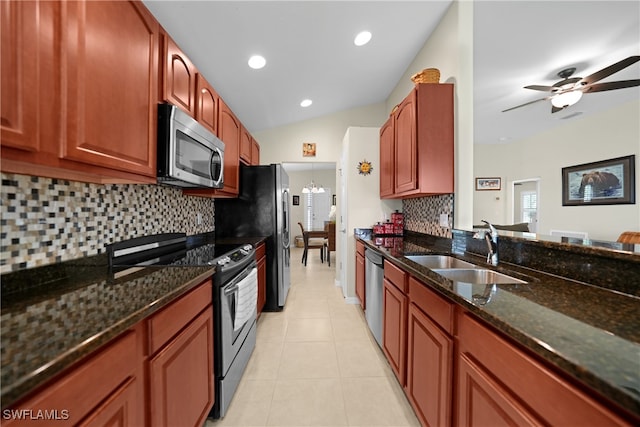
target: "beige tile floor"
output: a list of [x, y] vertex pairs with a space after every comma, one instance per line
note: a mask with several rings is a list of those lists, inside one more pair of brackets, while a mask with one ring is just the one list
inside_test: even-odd
[[300, 261], [302, 250], [295, 247], [292, 251], [291, 289], [283, 312], [264, 312], [258, 321], [257, 344], [246, 371], [224, 419], [215, 421], [208, 420], [203, 427], [246, 426], [420, 426], [400, 386], [394, 376], [382, 352], [370, 334], [359, 306], [345, 304], [340, 289], [335, 286], [335, 262], [331, 267], [320, 261], [317, 250], [310, 252], [306, 268]]

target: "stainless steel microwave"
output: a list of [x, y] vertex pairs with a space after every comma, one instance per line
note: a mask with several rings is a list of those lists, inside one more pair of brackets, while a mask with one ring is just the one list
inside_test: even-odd
[[178, 107], [168, 104], [158, 104], [158, 139], [157, 162], [157, 178], [159, 183], [187, 188], [222, 188], [224, 172], [224, 143], [211, 132]]

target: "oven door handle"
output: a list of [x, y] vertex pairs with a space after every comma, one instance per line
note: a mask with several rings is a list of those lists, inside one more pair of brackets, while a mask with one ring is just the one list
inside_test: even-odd
[[246, 268], [234, 279], [227, 285], [225, 286], [224, 295], [227, 296], [234, 293], [238, 290], [238, 284], [247, 277], [251, 274], [252, 270], [256, 269], [256, 267], [253, 263]]

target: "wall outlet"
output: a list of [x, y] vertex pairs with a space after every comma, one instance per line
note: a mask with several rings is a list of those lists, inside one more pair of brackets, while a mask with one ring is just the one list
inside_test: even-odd
[[202, 216], [200, 212], [198, 212], [196, 216], [196, 225], [201, 225], [202, 223]]
[[442, 227], [447, 228], [449, 227], [449, 223], [448, 214], [444, 213], [442, 213], [441, 215], [440, 213], [439, 224]]

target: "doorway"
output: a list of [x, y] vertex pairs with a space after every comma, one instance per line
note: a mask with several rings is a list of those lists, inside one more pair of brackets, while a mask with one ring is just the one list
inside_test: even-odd
[[539, 219], [540, 203], [540, 178], [531, 178], [533, 179], [515, 180], [512, 183], [512, 223], [523, 223], [525, 222], [529, 224], [529, 231], [533, 233], [537, 233]]

